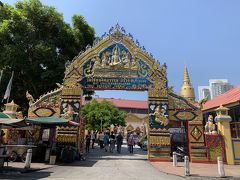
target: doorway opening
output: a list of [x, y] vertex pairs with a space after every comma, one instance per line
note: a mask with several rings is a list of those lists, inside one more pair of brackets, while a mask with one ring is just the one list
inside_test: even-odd
[[172, 127], [169, 129], [170, 133], [171, 149], [171, 157], [173, 154], [173, 152], [176, 152], [178, 157], [178, 160], [182, 161], [184, 160], [184, 156], [189, 156], [189, 147], [188, 132], [188, 126], [187, 121], [175, 121], [172, 123]]
[[[148, 123], [149, 119], [148, 110], [148, 95], [147, 91], [137, 91], [117, 90], [96, 90], [92, 98], [100, 102], [105, 100], [111, 103], [120, 110], [124, 111], [126, 114], [125, 123], [126, 121], [126, 127], [110, 127], [104, 131], [110, 131], [115, 130], [115, 136], [119, 135], [118, 134], [118, 128], [122, 128], [121, 131], [124, 137], [124, 141], [123, 148], [127, 149], [128, 148], [127, 144], [127, 140], [130, 134], [132, 134], [134, 138], [134, 153], [140, 155], [146, 159], [147, 157], [147, 145]], [[129, 155], [126, 149], [122, 154], [125, 152], [125, 155]]]

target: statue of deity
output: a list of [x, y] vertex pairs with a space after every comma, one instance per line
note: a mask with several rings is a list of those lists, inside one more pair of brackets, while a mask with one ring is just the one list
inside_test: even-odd
[[213, 121], [213, 117], [214, 116], [210, 115], [208, 116], [208, 120], [205, 126], [205, 133], [208, 134], [217, 134], [216, 127], [216, 126]]
[[138, 66], [139, 68], [138, 63], [138, 62], [136, 58], [134, 58], [132, 59], [131, 68], [133, 70], [138, 70]]
[[72, 120], [74, 112], [72, 106], [70, 105], [67, 106], [69, 107], [64, 108], [63, 112], [64, 110], [63, 118], [64, 116], [64, 119], [68, 120]]
[[92, 62], [94, 62], [93, 69], [93, 73], [94, 71], [94, 70], [100, 68], [101, 66], [100, 62], [100, 58], [98, 56], [93, 58], [92, 57]]
[[145, 136], [146, 134], [146, 128], [145, 121], [143, 121], [141, 125], [141, 128], [142, 136]]
[[111, 65], [116, 65], [120, 63], [120, 50], [118, 46], [115, 46], [113, 50], [113, 52], [111, 61]]
[[107, 66], [108, 60], [107, 54], [105, 52], [103, 55], [101, 66], [104, 68], [108, 67]]
[[129, 56], [129, 52], [124, 52], [124, 54], [123, 52], [124, 56], [122, 60], [123, 64], [124, 64], [124, 68], [130, 68], [130, 61]]

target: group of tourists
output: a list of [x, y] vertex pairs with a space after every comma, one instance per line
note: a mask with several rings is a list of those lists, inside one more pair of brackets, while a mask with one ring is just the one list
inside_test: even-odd
[[110, 135], [108, 132], [105, 132], [103, 137], [104, 147], [103, 147], [99, 147], [103, 149], [104, 148], [105, 150], [105, 152], [107, 152], [109, 148], [109, 152], [113, 153], [113, 151], [115, 148], [115, 144], [117, 144], [117, 152], [120, 153], [121, 153], [121, 147], [123, 143], [123, 137], [121, 133], [122, 132], [118, 133], [118, 134], [116, 137], [112, 131]]
[[[99, 132], [98, 137], [97, 139], [97, 132], [96, 134], [95, 130], [92, 134], [88, 133], [86, 136], [85, 141], [86, 139], [86, 153], [89, 153], [90, 145], [92, 146], [92, 149], [94, 149], [94, 145], [96, 141], [97, 140], [99, 140], [98, 141], [100, 148], [105, 150], [105, 152], [109, 152], [108, 151], [112, 154], [115, 148], [115, 145], [117, 145], [117, 151], [120, 155], [121, 151], [121, 149], [123, 142], [124, 137], [123, 136], [121, 132], [120, 132], [116, 135], [115, 136], [114, 132]], [[133, 153], [133, 147], [135, 144], [133, 134], [128, 134], [127, 139], [128, 149], [130, 153]]]

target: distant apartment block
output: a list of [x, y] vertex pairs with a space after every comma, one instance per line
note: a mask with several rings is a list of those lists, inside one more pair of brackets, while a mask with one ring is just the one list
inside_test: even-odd
[[211, 98], [213, 98], [226, 92], [233, 88], [233, 85], [230, 84], [227, 79], [211, 79], [209, 80], [209, 84], [211, 91]]
[[228, 91], [233, 88], [233, 85], [230, 84], [227, 79], [210, 79], [209, 82], [209, 86], [200, 86], [198, 87], [199, 95], [199, 100], [204, 99], [202, 98], [208, 97], [208, 99], [211, 99], [224, 93]]
[[211, 94], [209, 86], [199, 86], [198, 88], [199, 100], [204, 99], [206, 97], [209, 99], [211, 99]]

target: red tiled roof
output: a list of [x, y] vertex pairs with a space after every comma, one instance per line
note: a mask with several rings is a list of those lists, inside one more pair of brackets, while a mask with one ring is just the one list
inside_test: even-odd
[[[148, 101], [138, 100], [130, 100], [122, 99], [106, 98], [94, 98], [99, 102], [100, 102], [104, 100], [111, 102], [117, 107], [121, 108], [125, 108], [142, 109], [148, 109]], [[89, 101], [85, 101], [83, 97], [82, 102], [83, 105], [87, 103]]]
[[219, 107], [221, 105], [226, 105], [237, 102], [240, 102], [240, 85], [238, 85], [238, 86], [228, 91], [227, 92], [216, 97], [211, 100], [207, 101], [203, 106], [203, 111], [207, 111], [207, 110]]

